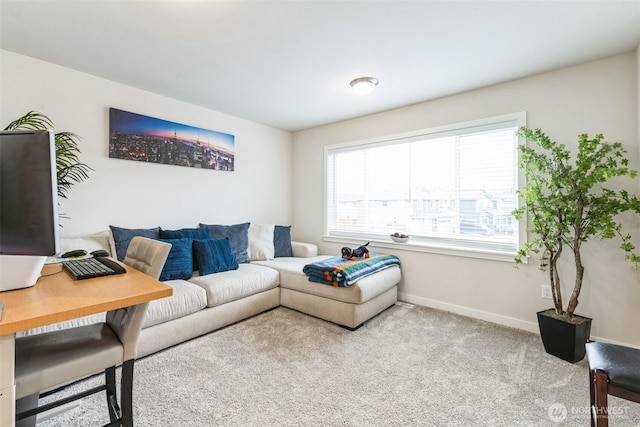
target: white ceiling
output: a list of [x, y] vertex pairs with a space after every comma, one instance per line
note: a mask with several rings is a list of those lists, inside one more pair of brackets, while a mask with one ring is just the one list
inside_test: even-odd
[[[624, 1], [234, 1], [0, 0], [0, 47], [9, 50], [277, 128], [294, 131], [404, 106], [601, 58], [634, 51], [640, 43], [640, 0]], [[349, 81], [360, 76], [374, 76], [381, 82], [374, 93], [358, 97], [350, 91]]]

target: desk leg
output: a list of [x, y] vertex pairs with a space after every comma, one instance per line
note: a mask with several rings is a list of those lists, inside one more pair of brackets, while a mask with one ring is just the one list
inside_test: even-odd
[[15, 334], [9, 335], [1, 335], [0, 338], [0, 426], [6, 426], [11, 427], [15, 426]]

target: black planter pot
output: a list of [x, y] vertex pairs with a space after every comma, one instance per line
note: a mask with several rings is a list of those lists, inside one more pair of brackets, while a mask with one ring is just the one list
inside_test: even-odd
[[583, 359], [585, 355], [585, 345], [590, 336], [591, 323], [592, 319], [580, 316], [579, 317], [584, 320], [578, 324], [571, 323], [564, 320], [553, 317], [546, 314], [556, 312], [552, 309], [537, 312], [537, 315], [540, 332], [546, 352], [571, 363], [575, 363]]

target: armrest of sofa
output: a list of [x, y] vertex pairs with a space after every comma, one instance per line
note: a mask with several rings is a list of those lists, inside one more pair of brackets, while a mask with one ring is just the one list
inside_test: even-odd
[[293, 256], [303, 258], [313, 257], [318, 255], [318, 248], [315, 244], [292, 241], [291, 243]]

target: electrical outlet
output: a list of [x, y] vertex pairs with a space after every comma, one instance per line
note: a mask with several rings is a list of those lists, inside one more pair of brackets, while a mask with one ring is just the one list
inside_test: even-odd
[[552, 293], [550, 285], [544, 284], [542, 284], [541, 287], [541, 295], [543, 299], [547, 299], [551, 300], [552, 298]]
[[397, 306], [398, 306], [406, 308], [412, 308], [415, 306], [412, 304], [400, 301], [396, 301], [395, 304]]

